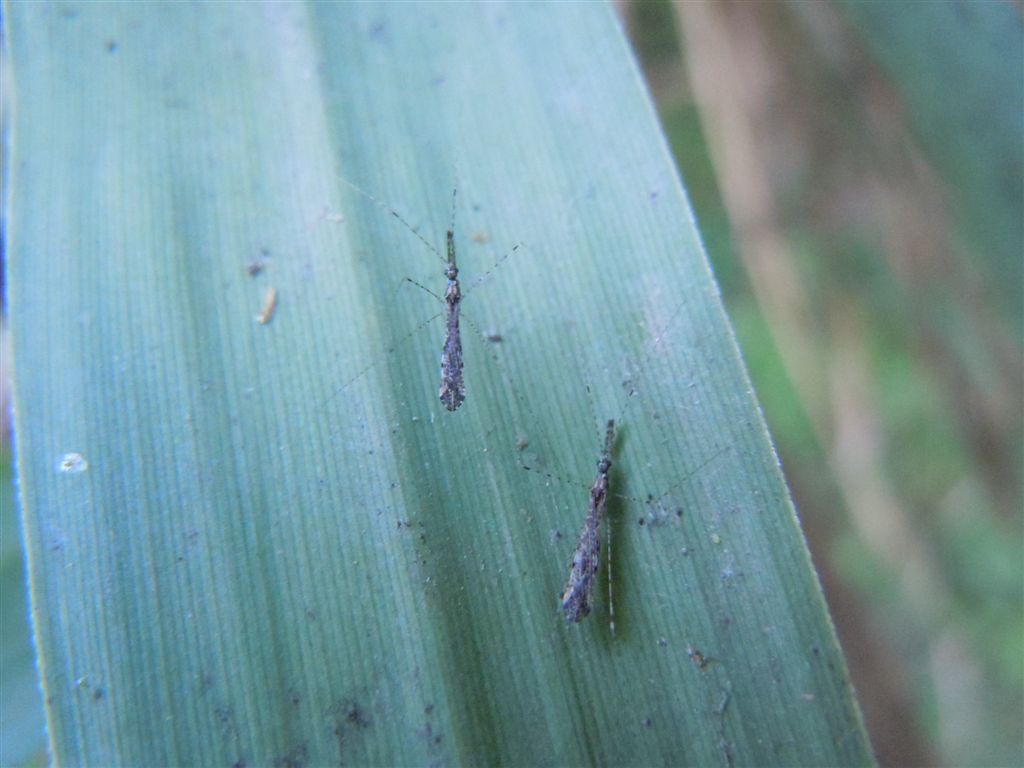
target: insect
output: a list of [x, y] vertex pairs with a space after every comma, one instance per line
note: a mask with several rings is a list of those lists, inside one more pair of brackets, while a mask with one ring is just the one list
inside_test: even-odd
[[704, 655], [702, 652], [691, 645], [688, 645], [686, 650], [689, 658], [699, 669], [703, 670], [711, 663], [718, 660], [713, 657]]
[[255, 318], [258, 323], [262, 325], [269, 323], [273, 316], [277, 303], [277, 292], [275, 288], [269, 287], [265, 293], [263, 305], [259, 313]]
[[[441, 356], [441, 382], [438, 394], [440, 401], [448, 411], [455, 412], [465, 400], [464, 362], [460, 326], [462, 292], [458, 277], [459, 272], [456, 258], [455, 239], [455, 221], [457, 186], [452, 192], [451, 222], [446, 232], [446, 257], [442, 256], [437, 249], [397, 212], [347, 180], [339, 177], [342, 182], [383, 210], [389, 213], [445, 263], [444, 274], [447, 282], [443, 298], [428, 288], [409, 277], [403, 278], [445, 304], [446, 333]], [[482, 276], [481, 281], [519, 248], [518, 242]], [[368, 367], [346, 384], [343, 389], [367, 372]]]
[[[604, 447], [597, 462], [597, 474], [590, 492], [590, 504], [573, 558], [569, 579], [562, 596], [562, 610], [566, 620], [573, 623], [580, 621], [590, 613], [592, 591], [597, 580], [600, 558], [600, 528], [605, 512], [609, 487], [609, 475], [612, 464], [612, 451], [615, 433], [615, 420], [608, 420], [606, 427]], [[615, 632], [614, 607], [612, 597], [611, 558], [611, 541], [609, 528], [609, 624], [611, 632]]]
[[[597, 474], [590, 489], [589, 508], [574, 551], [569, 578], [561, 597], [561, 608], [567, 623], [578, 623], [589, 615], [594, 587], [598, 579], [601, 546], [600, 539], [600, 527], [606, 515], [606, 509], [610, 492], [610, 474], [613, 463], [612, 455], [615, 441], [616, 419], [607, 420], [603, 447], [597, 462]], [[607, 565], [609, 630], [614, 636], [616, 629], [613, 593], [613, 577], [612, 532], [610, 522], [607, 526]], [[649, 494], [645, 503], [654, 506], [681, 484], [730, 449], [722, 448], [714, 453], [659, 498]], [[545, 476], [562, 481], [561, 477], [542, 472]], [[530, 467], [522, 465], [524, 469], [535, 471]]]
[[[446, 306], [446, 335], [441, 358], [441, 384], [439, 392], [439, 399], [448, 411], [455, 411], [465, 399], [465, 387], [463, 373], [463, 359], [459, 320], [461, 296], [455, 252], [454, 239], [454, 227], [447, 229], [446, 241], [447, 247], [447, 265], [445, 271], [447, 282], [444, 298]], [[453, 189], [453, 222], [454, 220], [455, 194]]]
[[[659, 494], [647, 493], [643, 499], [615, 493], [609, 488], [615, 439], [635, 401], [641, 399], [636, 375], [632, 375], [624, 382], [625, 388], [614, 416], [605, 423], [603, 447], [597, 461], [597, 474], [590, 485], [589, 507], [572, 558], [569, 579], [560, 597], [560, 607], [565, 620], [570, 623], [581, 622], [592, 610], [601, 557], [601, 525], [606, 524], [609, 631], [616, 633], [616, 624], [613, 585], [612, 525], [606, 519], [611, 497], [621, 498], [628, 503], [642, 504], [650, 510], [647, 517], [641, 518], [641, 524], [649, 519], [653, 522], [682, 521], [683, 508], [672, 504], [669, 513], [661, 510], [662, 502], [682, 485], [731, 448], [724, 445], [710, 452], [707, 458], [683, 476], [677, 477], [668, 490]], [[525, 440], [521, 438], [517, 446], [517, 461], [522, 468], [560, 483], [588, 487], [562, 471], [550, 472], [544, 468], [545, 460], [534, 454], [533, 461], [523, 454]], [[682, 304], [653, 335], [646, 354], [634, 368], [638, 375], [647, 369], [653, 357], [663, 352], [662, 342], [684, 314]], [[649, 428], [658, 428], [657, 421], [646, 415], [636, 423], [638, 433], [647, 432]], [[597, 410], [590, 387], [586, 389], [592, 412]], [[531, 403], [520, 401], [525, 412], [534, 413]], [[529, 466], [534, 460], [541, 461], [540, 465]], [[643, 464], [650, 466], [649, 458]]]

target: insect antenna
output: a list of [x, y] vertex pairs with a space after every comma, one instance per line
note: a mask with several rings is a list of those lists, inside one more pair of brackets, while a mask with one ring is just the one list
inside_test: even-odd
[[[534, 466], [526, 465], [520, 453], [517, 457], [520, 468], [554, 481], [579, 488], [586, 491], [590, 490], [592, 484], [569, 474], [560, 466], [556, 464], [557, 471], [551, 471]], [[592, 396], [589, 385], [584, 380], [584, 387], [591, 407], [590, 411], [594, 420], [594, 426], [596, 427], [596, 415], [597, 409]], [[513, 388], [514, 396], [523, 408], [531, 414], [535, 414], [533, 408], [523, 398], [520, 393]], [[600, 437], [599, 430], [595, 428], [594, 434], [595, 438], [595, 445]], [[499, 358], [495, 356], [495, 360], [504, 371], [504, 367], [500, 362]], [[507, 373], [504, 373], [506, 379], [510, 379]], [[546, 458], [544, 463], [548, 462], [551, 458]]]
[[[658, 351], [659, 346], [673, 327], [676, 321], [681, 316], [686, 302], [679, 305], [658, 333], [653, 338], [639, 364], [632, 367], [642, 375], [653, 357]], [[639, 390], [632, 374], [622, 385], [628, 385], [628, 390], [626, 394], [626, 403], [619, 413], [618, 418], [623, 420], [630, 407], [639, 394]]]
[[[368, 200], [383, 211], [391, 215], [443, 262], [447, 264], [448, 260], [438, 251], [436, 247], [420, 234], [402, 215], [392, 208], [369, 193], [340, 175], [336, 174], [336, 178], [354, 191]], [[453, 192], [453, 206], [454, 204], [454, 190]], [[453, 211], [453, 223], [454, 221], [454, 209]]]

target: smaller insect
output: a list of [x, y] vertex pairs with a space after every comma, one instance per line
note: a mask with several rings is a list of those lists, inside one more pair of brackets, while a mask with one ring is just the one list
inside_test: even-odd
[[[607, 423], [604, 446], [597, 463], [598, 473], [590, 490], [590, 506], [573, 557], [569, 580], [561, 598], [563, 613], [567, 622], [579, 622], [589, 614], [591, 609], [591, 597], [599, 568], [600, 556], [600, 526], [605, 513], [609, 487], [609, 475], [612, 465], [612, 451], [615, 433], [615, 421], [610, 419]], [[609, 572], [608, 576], [609, 600], [609, 624], [611, 632], [615, 633], [614, 607], [612, 596], [611, 551], [611, 539], [609, 534]]]
[[690, 659], [699, 669], [703, 670], [710, 664], [719, 660], [711, 656], [707, 656], [698, 649], [689, 644], [687, 647], [687, 654]]
[[273, 316], [277, 303], [277, 292], [275, 288], [271, 287], [266, 291], [262, 308], [260, 312], [255, 318], [258, 323], [262, 325], [269, 323]]
[[[462, 297], [458, 280], [458, 270], [456, 262], [453, 228], [448, 228], [446, 237], [447, 249], [447, 265], [445, 272], [447, 283], [444, 298], [447, 310], [446, 326], [447, 330], [441, 358], [441, 384], [439, 392], [439, 399], [448, 411], [455, 411], [465, 399], [465, 387], [463, 373], [463, 360], [459, 321], [460, 302]], [[455, 204], [453, 190], [453, 218]]]

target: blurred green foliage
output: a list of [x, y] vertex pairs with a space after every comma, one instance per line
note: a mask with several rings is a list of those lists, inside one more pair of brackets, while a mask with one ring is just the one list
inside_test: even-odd
[[1020, 7], [1008, 2], [976, 2], [873, 3], [843, 0], [838, 4], [879, 67], [887, 74], [902, 98], [908, 120], [925, 154], [945, 181], [951, 207], [973, 255], [988, 268], [986, 284], [999, 301], [1019, 342], [1024, 344], [1024, 215], [1024, 87], [1021, 75], [1024, 26]]

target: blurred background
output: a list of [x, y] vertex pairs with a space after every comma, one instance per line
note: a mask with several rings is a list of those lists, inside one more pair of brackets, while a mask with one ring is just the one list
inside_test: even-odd
[[[616, 5], [647, 78], [788, 479], [849, 665], [877, 757], [882, 765], [1018, 766], [1024, 764], [1024, 295], [1024, 29], [1021, 3], [1006, 1], [891, 3], [637, 0]], [[0, 334], [0, 431], [0, 766], [45, 760], [42, 713], [29, 634], [10, 451], [6, 332]]]
[[617, 6], [647, 78], [789, 483], [841, 640], [878, 760], [884, 765], [1018, 766], [1024, 764], [1024, 523], [1022, 484], [1024, 409], [1024, 42], [1021, 4], [1009, 2], [628, 2]]

